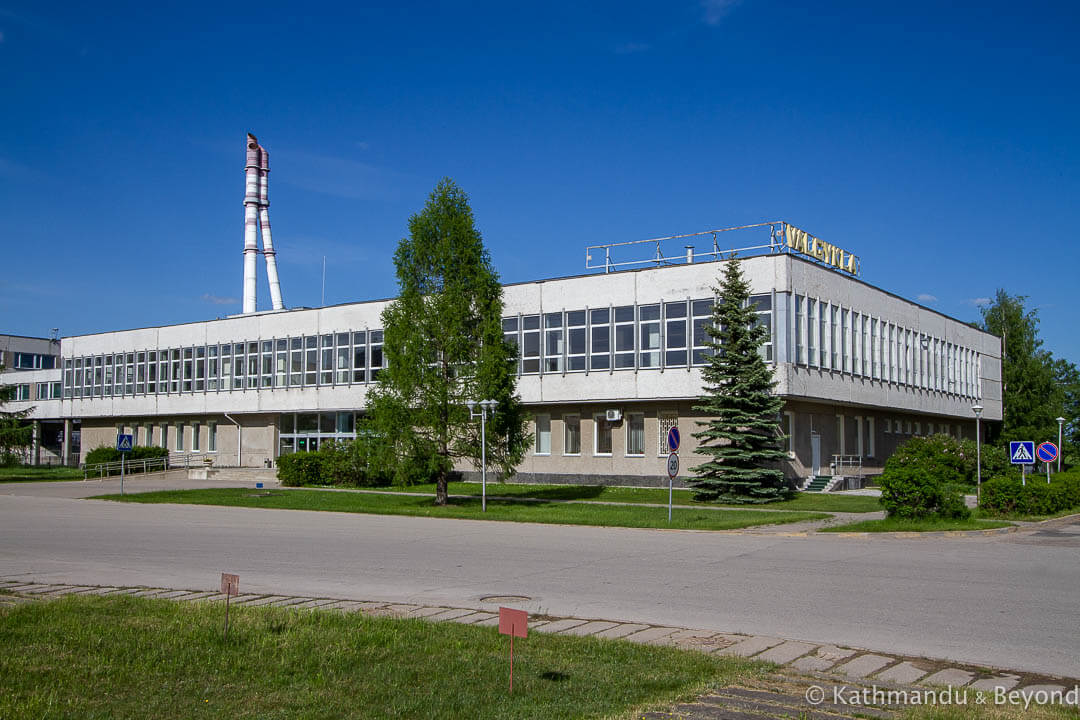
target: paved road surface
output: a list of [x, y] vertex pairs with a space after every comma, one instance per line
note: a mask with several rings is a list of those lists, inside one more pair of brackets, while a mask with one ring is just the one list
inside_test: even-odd
[[0, 573], [56, 582], [214, 589], [221, 571], [239, 572], [244, 591], [478, 607], [486, 595], [523, 595], [532, 599], [518, 604], [532, 612], [646, 622], [819, 641], [1066, 676], [1080, 676], [1080, 633], [1075, 632], [1080, 582], [1080, 521], [1014, 534], [975, 538], [799, 537], [561, 526], [236, 508], [125, 504], [63, 498], [65, 482], [26, 487], [0, 486]]

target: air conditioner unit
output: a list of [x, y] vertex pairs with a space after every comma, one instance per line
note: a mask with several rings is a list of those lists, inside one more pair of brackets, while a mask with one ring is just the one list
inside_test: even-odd
[[622, 415], [621, 410], [617, 409], [607, 409], [606, 412], [606, 420], [609, 422], [618, 422], [622, 419]]

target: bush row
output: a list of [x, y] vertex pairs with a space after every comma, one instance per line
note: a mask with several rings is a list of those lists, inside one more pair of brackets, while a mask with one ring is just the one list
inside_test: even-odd
[[982, 484], [980, 507], [987, 514], [1002, 516], [1021, 515], [1050, 515], [1075, 508], [1080, 512], [1080, 471], [1075, 470], [1051, 475], [1051, 483], [1045, 482], [1045, 476], [1031, 475], [1024, 486], [1017, 477], [995, 477]]
[[[88, 452], [85, 462], [87, 466], [104, 463], [119, 462], [123, 454], [110, 446], [101, 446]], [[126, 454], [128, 462], [141, 460], [168, 457], [169, 451], [165, 448], [154, 446], [134, 446], [131, 452]], [[127, 468], [128, 472], [138, 471], [138, 467]], [[115, 471], [110, 471], [110, 474], [119, 474], [120, 471], [118, 467]]]
[[325, 442], [317, 452], [301, 452], [284, 455], [277, 459], [278, 477], [283, 486], [321, 485], [367, 487], [390, 485], [391, 475], [383, 470], [377, 456], [378, 450], [373, 442], [362, 436], [350, 441]]

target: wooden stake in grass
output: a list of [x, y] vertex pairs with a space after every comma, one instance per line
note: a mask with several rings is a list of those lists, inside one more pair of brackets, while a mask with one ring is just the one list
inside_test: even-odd
[[513, 687], [513, 657], [514, 637], [527, 637], [528, 616], [525, 611], [512, 609], [504, 607], [499, 607], [499, 634], [510, 635], [510, 672], [509, 691], [512, 695]]
[[226, 608], [224, 632], [223, 639], [227, 640], [227, 636], [229, 620], [229, 605], [231, 596], [238, 595], [239, 576], [235, 574], [221, 573], [221, 593], [226, 596]]

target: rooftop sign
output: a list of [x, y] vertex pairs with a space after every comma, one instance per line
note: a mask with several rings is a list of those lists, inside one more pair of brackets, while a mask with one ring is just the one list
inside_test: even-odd
[[784, 227], [786, 244], [789, 249], [808, 256], [823, 263], [857, 276], [860, 270], [860, 265], [858, 257], [838, 247], [823, 241], [789, 224], [785, 223]]

